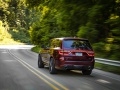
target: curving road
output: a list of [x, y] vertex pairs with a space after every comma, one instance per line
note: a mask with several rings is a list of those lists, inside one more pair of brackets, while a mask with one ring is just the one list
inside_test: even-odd
[[120, 88], [120, 75], [118, 75], [106, 72], [100, 70], [94, 69], [92, 74], [89, 76], [85, 76], [79, 71], [58, 71], [58, 74], [54, 75], [49, 74], [48, 68], [46, 67], [42, 69], [39, 69], [37, 65], [37, 56], [39, 56], [35, 53], [30, 51], [30, 48], [34, 46], [26, 45], [19, 45], [11, 46], [7, 45], [9, 46], [0, 46], [0, 90], [119, 90]]

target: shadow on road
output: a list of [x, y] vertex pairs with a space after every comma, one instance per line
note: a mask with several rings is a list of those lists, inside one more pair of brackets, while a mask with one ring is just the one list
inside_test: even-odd
[[[83, 76], [82, 71], [78, 70], [57, 70], [57, 74], [52, 74], [55, 75], [60, 76], [58, 75], [62, 76], [60, 75], [67, 76], [73, 76], [76, 77], [74, 76], [81, 77], [95, 77], [91, 74], [92, 75], [84, 75]], [[48, 67], [47, 67], [45, 67], [46, 71], [47, 69], [49, 74], [49, 69]]]

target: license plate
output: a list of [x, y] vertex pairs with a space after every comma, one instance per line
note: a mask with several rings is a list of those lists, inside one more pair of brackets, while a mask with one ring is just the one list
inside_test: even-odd
[[75, 53], [77, 57], [78, 56], [82, 56], [82, 53]]

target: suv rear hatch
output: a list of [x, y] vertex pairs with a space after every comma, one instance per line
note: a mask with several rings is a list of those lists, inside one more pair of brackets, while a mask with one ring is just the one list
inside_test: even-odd
[[66, 61], [70, 61], [70, 62], [74, 61], [72, 62], [81, 61], [92, 61], [94, 58], [94, 53], [92, 48], [88, 40], [74, 39], [67, 39], [63, 40], [63, 46], [62, 44], [63, 51], [60, 53], [63, 53], [64, 59]]

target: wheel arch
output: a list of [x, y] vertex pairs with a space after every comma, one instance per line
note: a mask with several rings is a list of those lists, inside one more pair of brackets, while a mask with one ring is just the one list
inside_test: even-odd
[[54, 63], [56, 63], [55, 58], [52, 56], [51, 55], [49, 60], [51, 60], [52, 57], [54, 59]]

